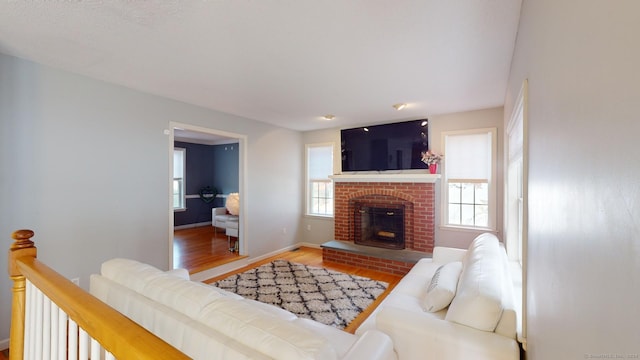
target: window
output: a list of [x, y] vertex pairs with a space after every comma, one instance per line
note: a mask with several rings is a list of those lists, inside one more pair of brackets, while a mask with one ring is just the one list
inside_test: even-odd
[[443, 207], [444, 211], [443, 224], [448, 226], [495, 229], [495, 169], [496, 129], [479, 129], [466, 131], [447, 132], [443, 133], [443, 141], [445, 149], [444, 166], [444, 185]]
[[173, 167], [173, 206], [174, 210], [182, 210], [186, 209], [185, 198], [185, 178], [186, 156], [186, 149], [182, 148], [174, 148]]
[[307, 215], [322, 216], [333, 217], [334, 207], [333, 183], [329, 176], [333, 174], [333, 144], [311, 144], [306, 146], [307, 178]]
[[449, 209], [448, 214], [449, 218], [448, 223], [454, 225], [458, 225], [478, 227], [487, 227], [489, 210], [488, 207], [488, 184], [487, 182], [453, 181], [448, 181], [449, 197]]
[[523, 110], [521, 105], [515, 108], [515, 112], [508, 125], [507, 135], [508, 147], [507, 174], [505, 194], [506, 198], [505, 217], [505, 241], [507, 245], [507, 251], [511, 260], [517, 259], [521, 266], [523, 262], [524, 211], [524, 184], [523, 173], [524, 169], [523, 146], [523, 138], [524, 134], [523, 123]]
[[527, 273], [528, 223], [528, 133], [527, 104], [528, 82], [525, 78], [513, 108], [511, 117], [507, 125], [506, 136], [506, 153], [507, 157], [505, 191], [505, 220], [504, 229], [506, 248], [509, 259], [517, 266], [510, 266], [514, 283], [520, 283], [521, 291], [514, 292], [518, 321], [518, 340], [526, 349], [527, 339], [527, 290], [528, 286]]

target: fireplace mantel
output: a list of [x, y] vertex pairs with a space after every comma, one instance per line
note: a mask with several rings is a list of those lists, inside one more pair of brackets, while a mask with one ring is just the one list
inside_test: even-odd
[[344, 174], [328, 176], [335, 182], [374, 182], [397, 183], [434, 183], [442, 176], [439, 174], [417, 173], [396, 173], [392, 174], [378, 173], [373, 174]]

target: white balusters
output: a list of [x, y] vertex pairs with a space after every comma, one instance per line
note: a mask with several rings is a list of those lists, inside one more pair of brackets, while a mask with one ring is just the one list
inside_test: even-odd
[[31, 359], [33, 356], [33, 339], [35, 335], [35, 319], [33, 315], [35, 313], [34, 294], [35, 288], [30, 281], [26, 281], [25, 304], [25, 317], [24, 340], [24, 359]]
[[34, 286], [34, 295], [35, 293], [34, 302], [34, 311], [35, 323], [37, 327], [34, 331], [34, 351], [32, 359], [44, 359], [42, 351], [43, 334], [42, 333], [43, 314], [43, 308], [44, 296], [42, 292]]
[[57, 341], [60, 337], [59, 328], [59, 308], [54, 302], [50, 301], [50, 317], [51, 321], [50, 332], [51, 332], [50, 339], [50, 349], [49, 353], [51, 354], [51, 359], [57, 359], [59, 342]]
[[57, 339], [58, 341], [57, 350], [58, 348], [57, 359], [60, 360], [65, 360], [67, 357], [67, 344], [68, 334], [67, 330], [68, 316], [63, 310], [58, 308], [58, 335]]
[[101, 346], [95, 339], [91, 339], [90, 344], [90, 359], [97, 359], [97, 360], [101, 359], [102, 348]]
[[68, 322], [68, 345], [67, 350], [68, 348], [68, 360], [78, 360], [78, 326], [73, 320], [69, 319]]
[[78, 327], [77, 323], [70, 319], [67, 314], [63, 311], [27, 279], [26, 285], [24, 355], [24, 360], [47, 360], [51, 359], [68, 360], [110, 360], [114, 358], [110, 353], [106, 352], [98, 342], [90, 337], [83, 329]]
[[47, 297], [43, 295], [42, 310], [42, 358], [50, 358], [51, 350], [51, 335], [52, 337], [51, 327], [52, 323], [51, 318], [51, 300]]
[[89, 353], [89, 337], [87, 333], [81, 328], [79, 326], [79, 351], [78, 358], [81, 360], [88, 359]]

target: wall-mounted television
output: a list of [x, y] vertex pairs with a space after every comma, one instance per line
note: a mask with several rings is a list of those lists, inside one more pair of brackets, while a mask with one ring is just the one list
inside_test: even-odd
[[428, 150], [428, 119], [416, 120], [346, 129], [341, 130], [341, 155], [343, 172], [364, 171], [374, 171], [420, 169], [428, 168], [421, 160], [421, 153]]

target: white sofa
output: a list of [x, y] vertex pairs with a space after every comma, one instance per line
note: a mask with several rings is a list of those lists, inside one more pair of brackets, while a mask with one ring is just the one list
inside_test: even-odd
[[301, 318], [280, 308], [243, 298], [235, 294], [201, 283], [188, 280], [188, 273], [184, 270], [164, 272], [149, 265], [126, 259], [112, 259], [102, 264], [101, 275], [91, 275], [90, 290], [92, 294], [194, 359], [369, 359], [392, 360], [396, 359], [392, 343], [388, 336], [376, 330], [366, 331], [359, 335], [354, 335], [314, 321]]
[[[519, 345], [516, 340], [517, 318], [514, 303], [513, 287], [506, 253], [495, 236], [487, 233], [479, 236], [473, 241], [468, 250], [442, 247], [435, 247], [432, 259], [423, 259], [419, 261], [357, 330], [355, 334], [363, 334], [375, 328], [391, 336], [398, 359], [434, 359], [515, 360], [520, 358]], [[433, 276], [442, 265], [437, 277]]]

